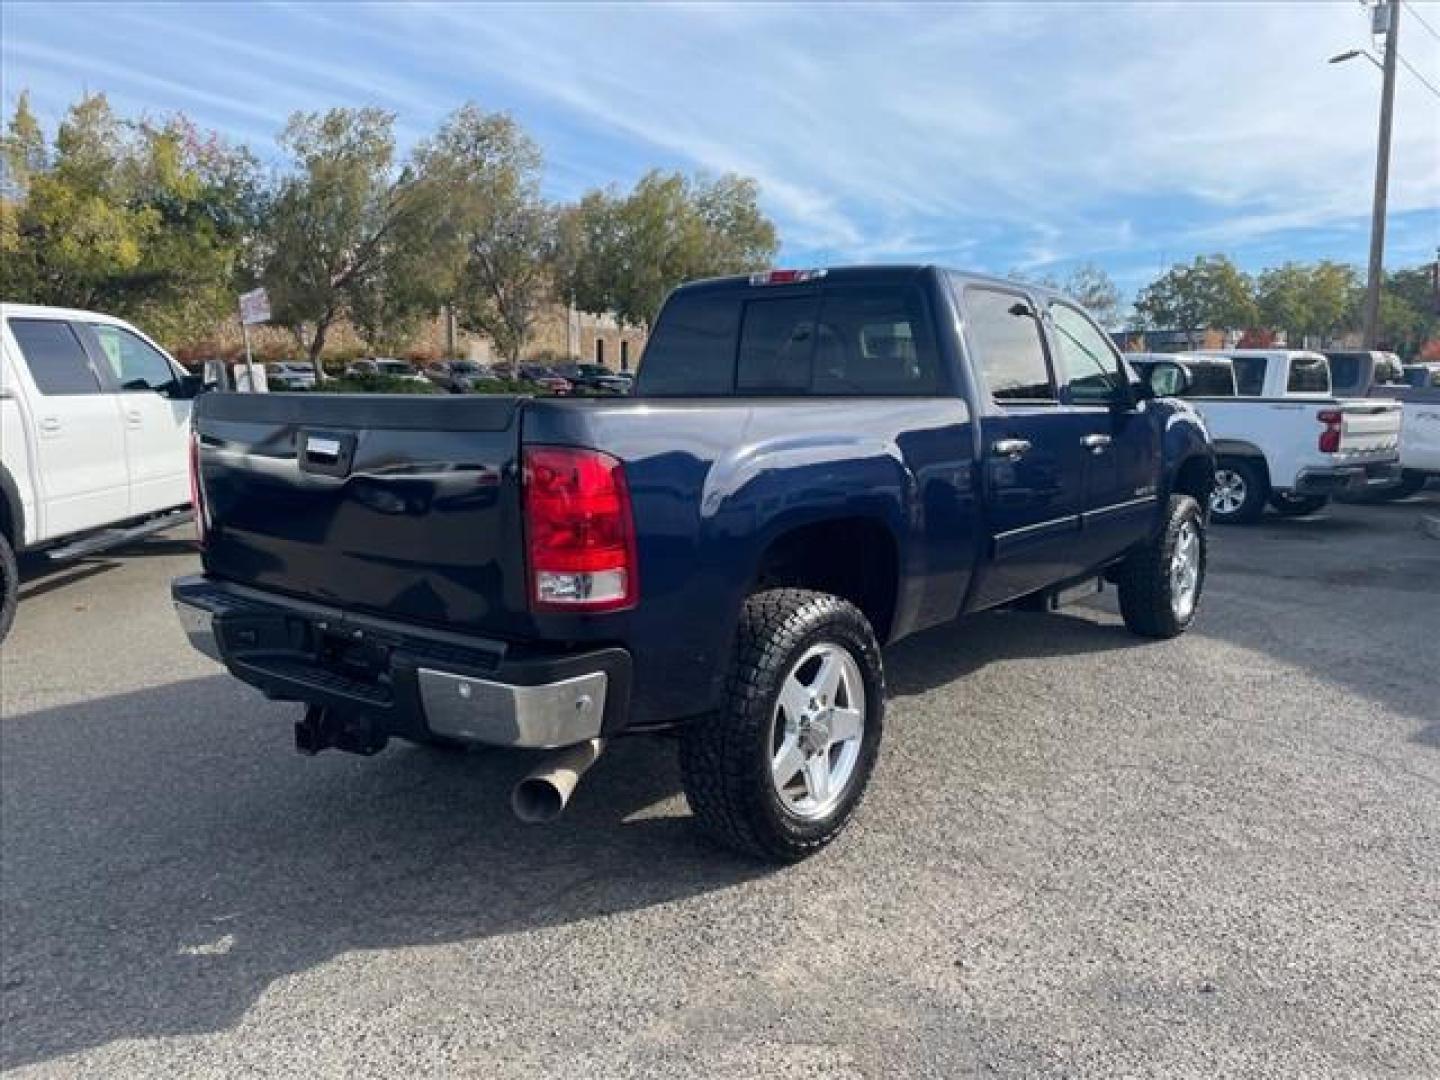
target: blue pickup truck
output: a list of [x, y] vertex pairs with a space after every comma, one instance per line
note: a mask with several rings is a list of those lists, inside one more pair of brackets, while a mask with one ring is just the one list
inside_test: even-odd
[[1112, 582], [1129, 629], [1155, 639], [1179, 635], [1193, 620], [1205, 577], [1207, 506], [1215, 460], [1203, 423], [1184, 401], [1153, 396], [1081, 307], [1048, 290], [927, 266], [767, 272], [681, 286], [661, 309], [631, 397], [563, 400], [513, 396], [204, 395], [195, 410], [192, 459], [204, 574], [176, 580], [172, 595], [191, 642], [271, 698], [305, 703], [297, 747], [374, 753], [394, 737], [422, 743], [547, 748], [553, 753], [513, 791], [514, 809], [529, 821], [555, 817], [608, 739], [637, 732], [678, 735], [685, 793], [702, 829], [725, 844], [768, 860], [796, 861], [832, 840], [860, 802], [880, 745], [886, 693], [881, 647], [920, 630], [1005, 604], [1053, 606]]

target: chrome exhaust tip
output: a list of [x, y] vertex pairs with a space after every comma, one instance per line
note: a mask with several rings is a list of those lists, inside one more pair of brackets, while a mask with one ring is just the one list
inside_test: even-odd
[[605, 739], [597, 738], [556, 750], [540, 765], [514, 786], [511, 799], [512, 810], [520, 820], [529, 823], [546, 823], [558, 819], [565, 809], [579, 781], [600, 756], [605, 747]]

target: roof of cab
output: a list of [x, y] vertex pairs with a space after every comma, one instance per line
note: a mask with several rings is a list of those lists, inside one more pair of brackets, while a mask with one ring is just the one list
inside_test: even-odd
[[0, 318], [38, 318], [64, 320], [83, 320], [91, 322], [101, 322], [128, 327], [132, 325], [122, 319], [102, 312], [51, 306], [4, 302], [0, 302]]
[[794, 268], [813, 275], [803, 281], [782, 282], [769, 285], [752, 279], [772, 271], [758, 271], [754, 273], [699, 279], [681, 284], [675, 291], [700, 291], [759, 288], [800, 288], [830, 284], [845, 284], [890, 283], [909, 280], [928, 272], [944, 273], [959, 283], [996, 286], [1048, 297], [1064, 297], [1063, 292], [1047, 287], [973, 272], [957, 270], [934, 264], [871, 264], [834, 267]]

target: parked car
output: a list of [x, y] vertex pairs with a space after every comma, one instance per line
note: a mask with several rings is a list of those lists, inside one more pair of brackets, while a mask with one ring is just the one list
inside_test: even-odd
[[18, 597], [17, 552], [44, 550], [51, 559], [77, 558], [138, 539], [182, 521], [188, 513], [190, 491], [187, 464], [192, 401], [203, 387], [203, 376], [189, 374], [160, 347], [129, 323], [97, 312], [0, 303], [0, 641], [12, 625]]
[[833, 839], [862, 798], [880, 745], [886, 697], [881, 645], [972, 612], [1013, 604], [1050, 608], [1115, 584], [1125, 625], [1143, 637], [1172, 638], [1193, 623], [1205, 578], [1206, 519], [1201, 505], [1213, 486], [1214, 453], [1194, 409], [1134, 382], [1106, 334], [1075, 303], [1052, 291], [928, 266], [767, 273], [695, 283], [674, 291], [660, 312], [632, 398], [570, 400], [493, 395], [408, 401], [209, 395], [199, 406], [197, 482], [206, 530], [202, 575], [177, 579], [172, 592], [193, 644], [272, 697], [306, 703], [297, 746], [375, 752], [390, 738], [559, 749], [514, 790], [513, 807], [527, 821], [553, 818], [607, 741], [626, 733], [676, 733], [685, 792], [701, 826], [720, 841], [764, 859], [799, 860]]
[[1345, 351], [1331, 350], [1324, 353], [1330, 369], [1331, 391], [1336, 397], [1368, 397], [1379, 387], [1404, 384], [1403, 368], [1396, 353], [1380, 351]]
[[473, 361], [465, 360], [442, 360], [429, 364], [425, 370], [425, 375], [434, 383], [452, 393], [462, 393], [471, 391], [481, 384], [499, 382], [498, 378], [485, 366]]
[[565, 378], [576, 388], [599, 393], [624, 394], [630, 391], [632, 384], [631, 379], [599, 364], [576, 363], [562, 366], [555, 369], [556, 373]]
[[1431, 388], [1440, 388], [1440, 363], [1423, 362], [1403, 365], [1402, 375], [1403, 381], [1413, 387], [1422, 389]]
[[521, 364], [518, 370], [519, 378], [532, 383], [550, 393], [561, 395], [569, 395], [573, 389], [572, 383], [549, 366], [534, 364]]
[[[1218, 460], [1215, 489], [1209, 505], [1217, 523], [1249, 523], [1259, 519], [1267, 503], [1283, 515], [1305, 515], [1320, 510], [1337, 491], [1354, 493], [1396, 482], [1399, 475], [1400, 410], [1396, 404], [1376, 399], [1336, 399], [1330, 392], [1328, 361], [1319, 353], [1281, 350], [1240, 350], [1159, 356], [1168, 365], [1155, 366], [1156, 353], [1128, 357], [1133, 366], [1146, 372], [1156, 393], [1176, 392], [1192, 401], [1203, 417], [1213, 439]], [[1222, 371], [1227, 363], [1233, 379], [1233, 392]], [[1176, 369], [1183, 373], [1183, 384], [1176, 384]], [[1204, 385], [1205, 393], [1196, 393], [1193, 387]]]
[[408, 362], [391, 358], [367, 358], [351, 362], [345, 369], [344, 374], [348, 377], [385, 377], [427, 383], [431, 382]]
[[314, 367], [308, 363], [296, 362], [273, 362], [265, 365], [267, 386], [272, 390], [289, 391], [314, 389], [316, 382]]

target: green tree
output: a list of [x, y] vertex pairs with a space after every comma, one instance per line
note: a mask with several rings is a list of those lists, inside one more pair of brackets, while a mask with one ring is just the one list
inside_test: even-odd
[[115, 115], [103, 95], [85, 97], [69, 110], [49, 151], [23, 95], [5, 137], [5, 167], [10, 190], [5, 197], [1, 281], [6, 297], [67, 306], [101, 309], [133, 319], [165, 341], [174, 342], [215, 322], [228, 306], [235, 268], [253, 233], [257, 194], [255, 163], [248, 153], [201, 133], [180, 115], [162, 122], [128, 122]]
[[542, 160], [538, 147], [508, 115], [487, 112], [469, 103], [450, 116], [433, 139], [422, 147], [416, 157], [428, 181], [436, 186], [443, 208], [443, 248], [448, 251], [447, 297], [461, 327], [487, 336], [508, 361], [517, 363], [543, 305], [554, 296], [552, 255], [555, 247], [555, 215], [540, 196]]
[[1256, 280], [1256, 298], [1259, 318], [1268, 328], [1285, 330], [1292, 345], [1301, 346], [1310, 338], [1323, 343], [1347, 327], [1352, 319], [1354, 293], [1358, 285], [1357, 275], [1352, 267], [1329, 261], [1314, 264], [1301, 264], [1289, 262], [1261, 273]]
[[613, 190], [592, 192], [564, 213], [559, 233], [561, 245], [559, 262], [562, 292], [582, 310], [596, 313], [613, 312], [626, 325], [649, 326], [665, 297], [677, 284], [693, 278], [746, 272], [768, 266], [779, 248], [775, 228], [758, 206], [758, 187], [752, 179], [731, 175], [710, 179], [692, 179], [678, 173], [651, 172], [643, 176], [631, 193], [623, 197]]
[[[1387, 273], [1382, 290], [1380, 328], [1382, 342], [1409, 358], [1417, 355], [1427, 343], [1440, 338], [1440, 294], [1437, 294], [1433, 264], [1423, 264]], [[1357, 310], [1361, 300], [1357, 294]]]
[[1256, 322], [1257, 314], [1252, 282], [1227, 256], [1217, 254], [1207, 257], [1199, 256], [1191, 264], [1178, 264], [1141, 290], [1134, 305], [1137, 316], [1145, 328], [1180, 330], [1186, 332], [1192, 347], [1196, 345], [1195, 332], [1206, 329], [1228, 329], [1248, 327]]
[[295, 113], [280, 140], [292, 157], [293, 171], [282, 179], [267, 215], [263, 277], [272, 302], [273, 322], [293, 331], [322, 379], [320, 357], [333, 324], [346, 315], [359, 314], [375, 335], [386, 336], [423, 304], [440, 269], [422, 257], [434, 241], [437, 215], [434, 186], [425, 183], [411, 164], [397, 165], [393, 132], [394, 114], [376, 108], [336, 109], [323, 113]]
[[1091, 313], [1100, 325], [1108, 328], [1115, 327], [1120, 321], [1121, 295], [1118, 288], [1105, 270], [1096, 264], [1088, 262], [1079, 265], [1068, 275], [1062, 288], [1063, 292], [1076, 300]]
[[28, 90], [22, 90], [17, 100], [15, 113], [8, 123], [5, 135], [0, 140], [0, 196], [10, 200], [23, 198], [31, 177], [44, 171], [46, 166], [47, 150], [43, 131], [31, 108]]

